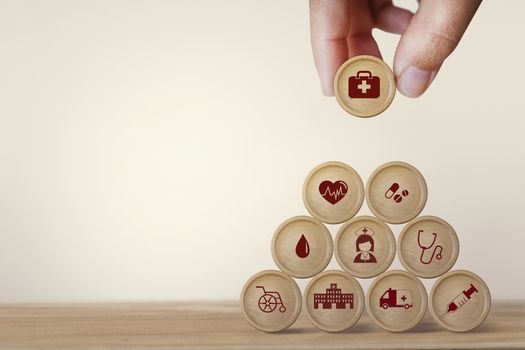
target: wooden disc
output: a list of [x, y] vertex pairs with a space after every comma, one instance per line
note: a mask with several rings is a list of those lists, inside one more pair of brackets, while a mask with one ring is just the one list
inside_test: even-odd
[[336, 73], [334, 80], [334, 93], [337, 100], [341, 107], [351, 114], [358, 117], [372, 117], [379, 114], [388, 108], [394, 98], [396, 90], [396, 86], [394, 74], [388, 65], [383, 61], [377, 57], [365, 55], [353, 57], [343, 63]]
[[301, 292], [296, 282], [291, 278], [282, 272], [273, 270], [266, 270], [256, 274], [249, 279], [244, 286], [241, 293], [241, 308], [244, 315], [250, 324], [257, 329], [267, 332], [275, 332], [283, 330], [287, 328], [295, 322], [301, 310], [302, 303]]
[[403, 266], [409, 271], [420, 277], [427, 278], [434, 278], [440, 276], [450, 270], [457, 260], [459, 253], [459, 241], [456, 233], [452, 226], [443, 219], [433, 216], [423, 216], [415, 219], [406, 225], [400, 233], [398, 241], [398, 250], [399, 258]]
[[273, 236], [272, 243], [272, 255], [275, 262], [282, 271], [294, 277], [301, 278], [307, 278], [315, 275], [324, 270], [332, 258], [333, 246], [332, 238], [327, 228], [320, 221], [308, 216], [297, 216], [289, 219], [280, 225]]
[[363, 183], [358, 173], [351, 167], [341, 162], [332, 161], [320, 164], [309, 173], [303, 185], [303, 200], [306, 208], [312, 216], [324, 222], [334, 224], [346, 221], [353, 217], [361, 208], [364, 198], [364, 188]]
[[426, 203], [427, 197], [427, 186], [425, 180], [420, 172], [413, 166], [404, 162], [395, 161], [387, 163], [381, 166], [374, 171], [367, 182], [366, 191], [367, 204], [374, 215], [386, 222], [394, 224], [405, 223], [415, 218], [423, 209]]
[[417, 325], [426, 313], [427, 305], [427, 296], [425, 288], [419, 279], [409, 272], [398, 270], [391, 270], [379, 276], [373, 281], [368, 290], [366, 301], [367, 312], [374, 321], [380, 326], [388, 331], [397, 332], [405, 331]]
[[374, 277], [387, 270], [390, 266], [394, 258], [396, 250], [395, 238], [391, 230], [385, 223], [374, 217], [370, 216], [360, 216], [352, 219], [343, 225], [338, 232], [335, 241], [335, 256], [340, 266], [346, 271], [357, 277], [364, 278], [369, 278]]
[[362, 314], [364, 307], [364, 293], [358, 281], [349, 274], [342, 271], [330, 270], [322, 273], [314, 277], [307, 286], [304, 292], [304, 306], [308, 318], [315, 326], [325, 331], [332, 332], [338, 332], [351, 327], [358, 321]]
[[478, 276], [471, 272], [463, 270], [456, 270], [447, 273], [438, 280], [431, 289], [429, 309], [432, 316], [440, 325], [449, 330], [456, 332], [463, 332], [472, 330], [482, 324], [488, 315], [491, 305], [491, 297], [489, 289], [483, 280]]

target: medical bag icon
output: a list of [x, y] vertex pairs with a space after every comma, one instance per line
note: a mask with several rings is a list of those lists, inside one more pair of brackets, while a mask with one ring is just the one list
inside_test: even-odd
[[370, 71], [358, 71], [355, 76], [350, 76], [348, 82], [348, 94], [350, 98], [378, 98], [380, 93], [380, 78], [377, 76], [373, 76]]

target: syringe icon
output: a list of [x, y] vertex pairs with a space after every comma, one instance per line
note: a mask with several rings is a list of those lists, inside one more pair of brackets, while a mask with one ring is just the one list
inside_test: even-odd
[[474, 285], [470, 283], [470, 288], [466, 290], [463, 291], [454, 298], [448, 305], [447, 312], [444, 314], [457, 311], [460, 308], [467, 302], [471, 299], [473, 293], [478, 291]]

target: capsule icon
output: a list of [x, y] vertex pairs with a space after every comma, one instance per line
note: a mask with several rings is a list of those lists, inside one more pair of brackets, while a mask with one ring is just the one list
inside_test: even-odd
[[385, 197], [388, 199], [392, 198], [399, 188], [400, 187], [398, 183], [393, 183], [390, 187], [385, 193]]

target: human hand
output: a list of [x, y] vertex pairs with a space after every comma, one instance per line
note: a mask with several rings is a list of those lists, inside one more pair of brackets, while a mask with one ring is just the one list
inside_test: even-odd
[[381, 57], [380, 51], [372, 35], [372, 29], [376, 27], [382, 30], [402, 35], [395, 54], [393, 67], [398, 89], [404, 96], [417, 97], [424, 93], [435, 77], [445, 59], [450, 55], [457, 45], [480, 4], [482, 0], [420, 0], [418, 11], [414, 14], [407, 10], [395, 7], [391, 0], [310, 0], [311, 39], [315, 64], [321, 81], [322, 93], [328, 96], [333, 95], [333, 79], [338, 68], [350, 57], [366, 54]]

